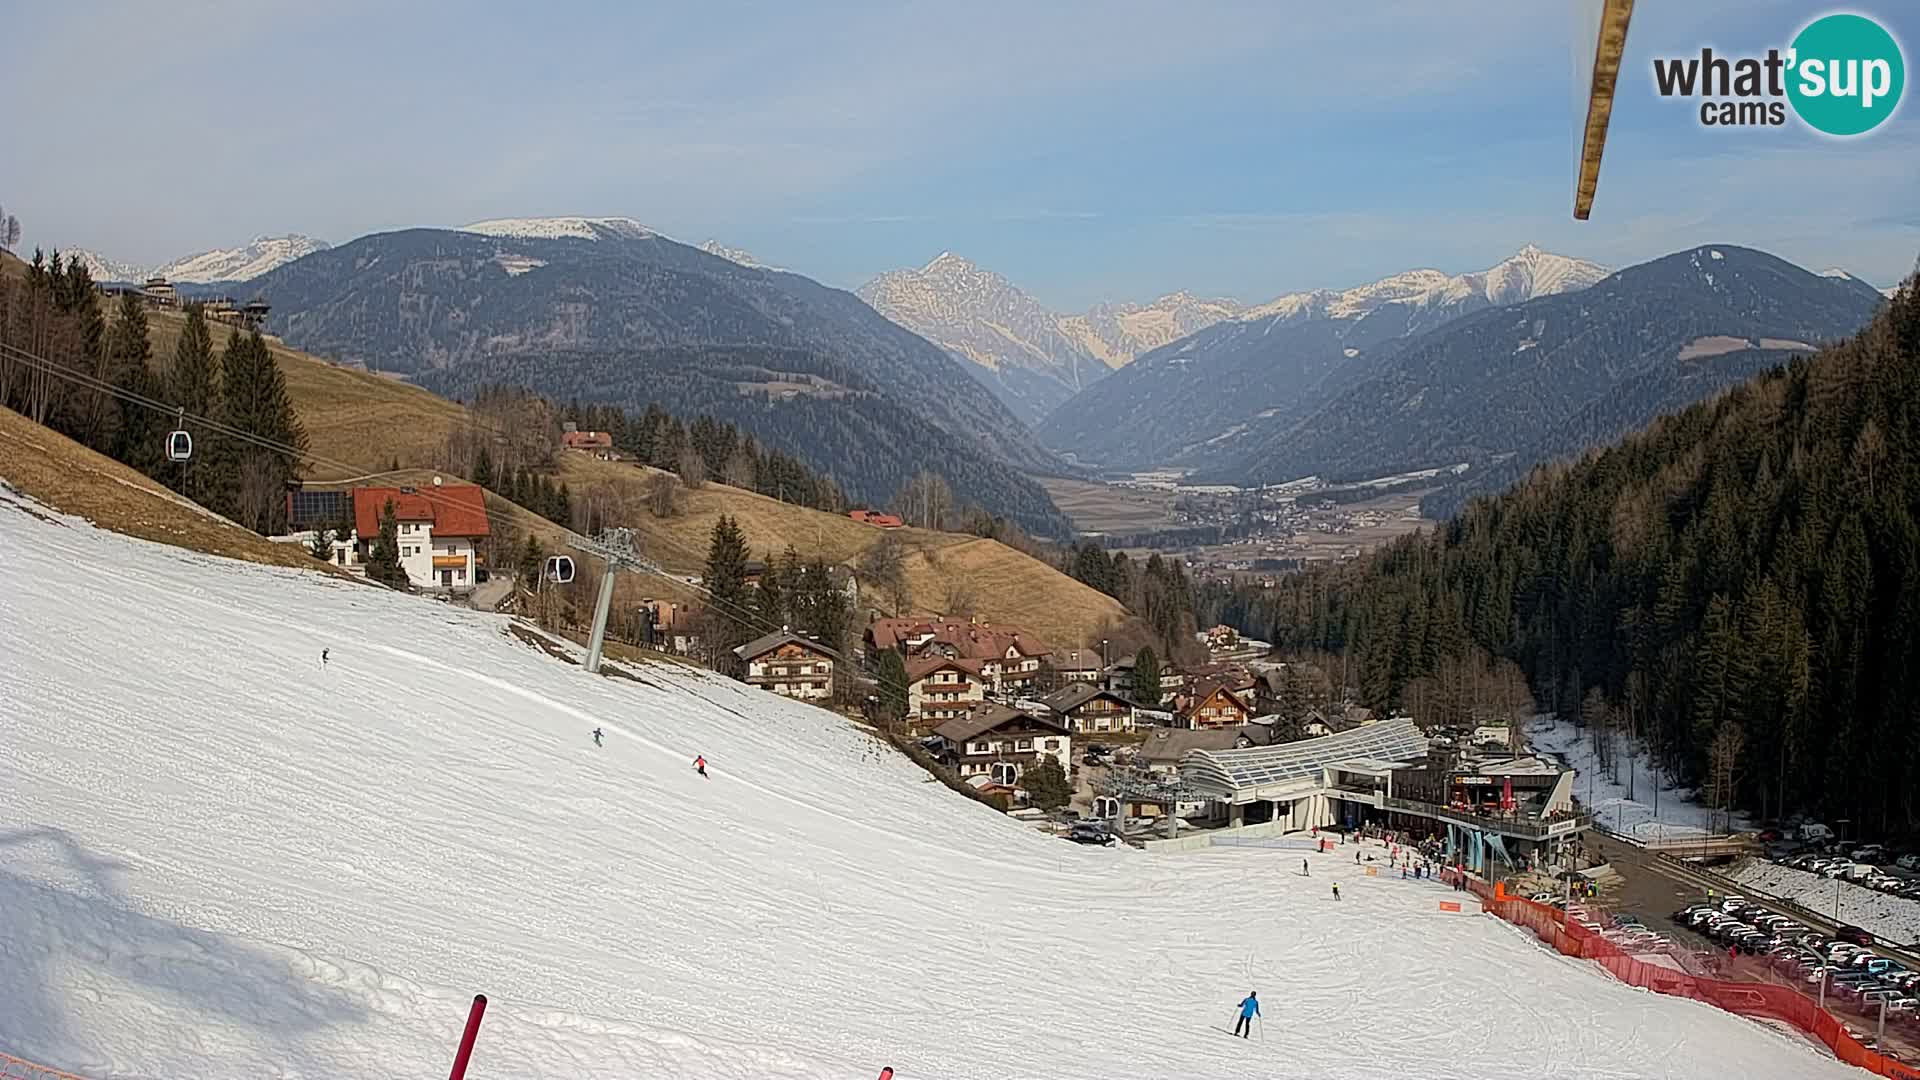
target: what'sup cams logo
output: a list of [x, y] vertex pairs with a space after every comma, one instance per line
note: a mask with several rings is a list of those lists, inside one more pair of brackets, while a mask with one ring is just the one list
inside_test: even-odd
[[1699, 98], [1700, 124], [1712, 127], [1784, 126], [1789, 110], [1811, 128], [1831, 136], [1860, 136], [1880, 126], [1894, 113], [1904, 90], [1904, 61], [1899, 44], [1885, 28], [1870, 18], [1848, 12], [1824, 15], [1802, 28], [1785, 50], [1769, 49], [1763, 57], [1724, 57], [1705, 47], [1697, 57], [1654, 59], [1654, 82], [1661, 97]]

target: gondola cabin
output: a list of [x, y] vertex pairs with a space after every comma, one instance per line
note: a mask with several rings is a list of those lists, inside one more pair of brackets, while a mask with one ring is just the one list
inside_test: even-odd
[[184, 462], [190, 460], [192, 453], [192, 443], [190, 433], [184, 430], [175, 430], [168, 435], [166, 446], [166, 455], [168, 460], [176, 462]]
[[575, 572], [574, 562], [570, 556], [561, 555], [549, 557], [546, 563], [546, 577], [548, 581], [558, 584], [568, 584], [574, 580]]

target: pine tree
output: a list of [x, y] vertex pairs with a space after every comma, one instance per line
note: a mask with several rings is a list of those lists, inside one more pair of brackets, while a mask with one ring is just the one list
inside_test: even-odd
[[877, 693], [883, 719], [896, 722], [905, 716], [908, 708], [908, 676], [903, 657], [897, 649], [887, 649], [880, 654], [876, 666]]
[[389, 500], [383, 507], [380, 517], [378, 535], [371, 547], [366, 566], [367, 577], [376, 582], [396, 588], [405, 588], [410, 584], [408, 576], [400, 560], [394, 504]]
[[790, 625], [787, 597], [782, 585], [780, 572], [770, 550], [765, 557], [766, 570], [761, 576], [758, 586], [754, 591], [753, 608], [760, 625], [768, 627]]
[[735, 520], [727, 515], [721, 515], [712, 530], [704, 577], [704, 586], [709, 595], [709, 610], [712, 616], [707, 644], [720, 665], [726, 666], [732, 663], [732, 650], [753, 637], [746, 619], [749, 611], [746, 580], [747, 543]]
[[1064, 770], [1054, 754], [1038, 754], [1038, 761], [1021, 772], [1019, 785], [1027, 794], [1030, 804], [1044, 810], [1055, 810], [1068, 804], [1072, 794], [1072, 788]]
[[1160, 662], [1152, 647], [1143, 646], [1135, 655], [1128, 696], [1137, 704], [1157, 709], [1162, 700]]
[[472, 473], [472, 482], [484, 489], [493, 489], [495, 481], [491, 454], [486, 446], [482, 445], [477, 452]]
[[[164, 393], [150, 365], [151, 349], [145, 305], [131, 293], [122, 293], [107, 341], [110, 381], [142, 397], [153, 399], [164, 398]], [[121, 410], [113, 442], [112, 457], [148, 475], [159, 475], [165, 460], [164, 445], [171, 422], [152, 407], [127, 401]]]
[[335, 535], [329, 527], [316, 527], [309, 543], [309, 551], [317, 560], [329, 562], [332, 560], [332, 541]]
[[217, 453], [215, 435], [197, 418], [213, 418], [220, 412], [219, 381], [210, 333], [205, 318], [203, 305], [195, 303], [186, 305], [184, 328], [176, 340], [172, 365], [167, 373], [165, 398], [188, 417], [183, 422], [192, 439], [195, 459], [185, 466], [164, 470], [165, 479], [184, 495], [204, 505], [213, 505], [213, 499], [207, 494], [208, 478], [215, 475], [216, 467], [207, 464]]

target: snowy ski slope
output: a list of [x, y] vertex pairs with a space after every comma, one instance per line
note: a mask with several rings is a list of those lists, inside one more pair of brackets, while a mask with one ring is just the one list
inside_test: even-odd
[[[0, 486], [0, 1049], [98, 1078], [444, 1076], [471, 994], [492, 999], [473, 1062], [475, 1077], [871, 1078], [885, 1064], [914, 1078], [1393, 1078], [1457, 1076], [1825, 1078], [1856, 1074], [1787, 1037], [1696, 1004], [1635, 991], [1547, 951], [1496, 919], [1437, 913], [1438, 886], [1344, 875], [1351, 854], [1321, 856], [1303, 879], [1298, 851], [1244, 849], [1177, 857], [1083, 848], [1041, 836], [950, 793], [834, 716], [674, 666], [645, 668], [646, 684], [589, 676], [507, 637], [501, 620], [302, 573], [217, 560], [20, 512], [24, 501]], [[1262, 1042], [1225, 1036], [1234, 1004], [1256, 987], [1267, 1007]], [[697, 752], [712, 762], [710, 781], [688, 767]]]

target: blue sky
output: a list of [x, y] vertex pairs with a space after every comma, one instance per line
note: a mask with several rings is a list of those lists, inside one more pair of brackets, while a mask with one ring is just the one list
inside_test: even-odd
[[[269, 233], [302, 232], [338, 243], [372, 231], [503, 216], [628, 215], [691, 243], [712, 237], [831, 284], [852, 288], [875, 273], [954, 250], [1001, 272], [1056, 308], [1188, 290], [1256, 302], [1293, 289], [1351, 284], [1417, 265], [1458, 272], [1490, 265], [1527, 242], [1619, 266], [1701, 242], [1748, 243], [1816, 269], [1840, 264], [1881, 285], [1905, 275], [1920, 254], [1920, 107], [1911, 100], [1874, 134], [1842, 143], [1801, 129], [1705, 130], [1692, 106], [1653, 94], [1651, 57], [1782, 46], [1822, 4], [1703, 0], [1638, 5], [1593, 221], [1570, 219], [1579, 94], [1572, 61], [1596, 0], [1318, 3], [735, 3], [476, 4], [16, 5], [8, 9], [0, 202], [23, 220], [25, 245], [78, 246], [148, 264]], [[1868, 0], [1849, 9], [1879, 17], [1919, 59], [1920, 9], [1909, 0]]]

